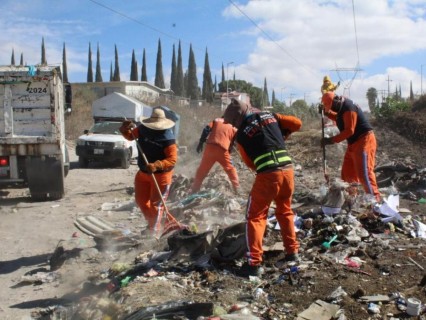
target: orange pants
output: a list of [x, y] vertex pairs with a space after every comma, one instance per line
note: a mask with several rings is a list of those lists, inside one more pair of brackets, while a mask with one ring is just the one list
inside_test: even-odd
[[377, 145], [374, 133], [371, 131], [362, 136], [352, 144], [348, 146], [345, 154], [341, 171], [341, 179], [349, 183], [357, 182], [362, 184], [365, 192], [374, 196], [378, 202], [381, 198], [376, 181], [376, 177], [374, 172], [376, 151]]
[[217, 162], [221, 165], [227, 174], [234, 188], [239, 188], [239, 181], [236, 169], [235, 168], [232, 163], [231, 158], [229, 151], [224, 149], [216, 144], [206, 144], [202, 159], [196, 173], [191, 189], [192, 192], [197, 192], [200, 190], [202, 182], [208, 174], [214, 164]]
[[[164, 211], [164, 206], [151, 174], [148, 174], [141, 171], [138, 171], [135, 177], [135, 200], [146, 220], [148, 224], [149, 229], [157, 231], [161, 229], [161, 223]], [[173, 171], [158, 173], [154, 174], [163, 197], [164, 201], [167, 199], [172, 179]]]
[[262, 261], [263, 250], [262, 246], [264, 233], [266, 228], [268, 212], [271, 202], [275, 200], [276, 207], [275, 214], [281, 230], [280, 230], [284, 246], [287, 254], [297, 253], [299, 248], [299, 244], [296, 238], [294, 223], [294, 214], [291, 208], [292, 196], [294, 189], [294, 172], [292, 166], [287, 168], [270, 172], [257, 174], [256, 178], [249, 196], [246, 217], [247, 221], [246, 232], [246, 238], [248, 250], [248, 261], [250, 265], [259, 265]]

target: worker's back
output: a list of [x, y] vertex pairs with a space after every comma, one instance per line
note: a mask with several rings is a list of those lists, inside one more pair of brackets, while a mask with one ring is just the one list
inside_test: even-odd
[[208, 125], [212, 128], [207, 140], [207, 144], [215, 144], [221, 146], [223, 149], [228, 150], [237, 130], [230, 124], [224, 123], [224, 120], [222, 118], [218, 118], [214, 120]]

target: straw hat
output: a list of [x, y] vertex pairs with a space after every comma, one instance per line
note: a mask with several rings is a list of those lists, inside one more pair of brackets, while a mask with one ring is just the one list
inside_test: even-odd
[[154, 108], [152, 112], [151, 117], [140, 117], [141, 124], [148, 128], [155, 130], [164, 130], [172, 128], [175, 124], [175, 122], [167, 118], [166, 118], [164, 110], [160, 108]]

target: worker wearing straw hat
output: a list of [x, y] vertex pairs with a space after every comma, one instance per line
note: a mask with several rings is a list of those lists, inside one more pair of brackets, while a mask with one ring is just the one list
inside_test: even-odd
[[[141, 125], [135, 126], [132, 122], [127, 120], [123, 122], [120, 131], [125, 138], [129, 140], [137, 139], [137, 142], [143, 152], [139, 152], [138, 161], [139, 170], [135, 177], [135, 200], [142, 212], [148, 224], [148, 232], [157, 232], [161, 227], [161, 222], [164, 211], [164, 202], [167, 198], [172, 180], [173, 170], [177, 160], [177, 146], [175, 141], [175, 137], [171, 129], [176, 124], [171, 120], [166, 118], [164, 111], [160, 108], [154, 108], [151, 117], [147, 118], [141, 118]], [[160, 192], [156, 189], [155, 182], [157, 182]]]

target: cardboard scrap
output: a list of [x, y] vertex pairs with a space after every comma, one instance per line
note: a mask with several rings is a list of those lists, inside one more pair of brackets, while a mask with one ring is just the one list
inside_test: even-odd
[[310, 305], [308, 309], [305, 310], [298, 314], [297, 320], [329, 320], [334, 319], [336, 315], [340, 308], [338, 305], [328, 303], [321, 300], [317, 300]]

